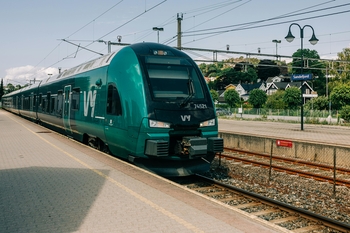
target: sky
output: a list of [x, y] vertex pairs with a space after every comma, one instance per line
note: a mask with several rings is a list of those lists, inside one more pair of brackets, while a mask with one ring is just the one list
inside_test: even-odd
[[[117, 37], [121, 35], [121, 42], [130, 44], [142, 42], [157, 42], [171, 46], [177, 46], [177, 15], [181, 14], [182, 47], [218, 50], [226, 50], [228, 44], [230, 51], [246, 53], [257, 53], [260, 47], [260, 54], [290, 56], [300, 48], [302, 42], [305, 49], [316, 50], [322, 59], [336, 59], [338, 53], [350, 47], [350, 2], [346, 0], [220, 0], [213, 1], [205, 0], [102, 0], [98, 1], [86, 0], [14, 0], [2, 2], [0, 10], [0, 79], [4, 79], [4, 84], [22, 85], [57, 74], [59, 69], [63, 70], [68, 69], [108, 53], [107, 45], [101, 41], [117, 42]], [[196, 52], [185, 50], [195, 60], [211, 60], [214, 55], [210, 52]], [[295, 37], [294, 41], [290, 43], [285, 40], [289, 27]], [[238, 54], [220, 54], [218, 60], [242, 56]], [[311, 45], [308, 40], [312, 37], [313, 30], [319, 40], [316, 45]], [[122, 46], [111, 46], [112, 51], [120, 50]], [[153, 31], [154, 27], [163, 28], [163, 31]], [[281, 40], [281, 43], [273, 43], [272, 40]], [[305, 38], [300, 39], [302, 31]], [[265, 59], [262, 55], [258, 59]]]

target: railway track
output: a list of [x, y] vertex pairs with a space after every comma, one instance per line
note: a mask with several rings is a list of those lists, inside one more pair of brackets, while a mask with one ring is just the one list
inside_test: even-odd
[[190, 189], [228, 205], [236, 209], [239, 209], [247, 213], [252, 216], [258, 217], [271, 224], [275, 224], [284, 229], [294, 232], [350, 232], [350, 225], [345, 223], [336, 221], [309, 211], [281, 202], [226, 184], [214, 180], [200, 175], [196, 175], [190, 179], [178, 181], [176, 181]]
[[[225, 148], [225, 151], [220, 156], [226, 159], [231, 160], [239, 161], [243, 163], [249, 164], [266, 168], [271, 168], [277, 171], [285, 172], [289, 174], [296, 175], [320, 181], [324, 181], [338, 185], [350, 187], [350, 169], [342, 168], [340, 167], [335, 170], [333, 166], [307, 161], [299, 160], [296, 159], [278, 156], [272, 156], [265, 154], [246, 151], [237, 149], [229, 148]], [[273, 164], [271, 161], [272, 158]]]

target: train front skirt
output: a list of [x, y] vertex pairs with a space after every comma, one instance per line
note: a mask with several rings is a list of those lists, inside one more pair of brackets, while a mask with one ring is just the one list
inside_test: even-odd
[[213, 159], [215, 155], [214, 152], [212, 155], [208, 155], [204, 157], [199, 157], [192, 159], [181, 160], [159, 159], [152, 159], [134, 158], [133, 163], [138, 166], [145, 169], [157, 174], [165, 177], [188, 176], [198, 173], [201, 173], [209, 170]]

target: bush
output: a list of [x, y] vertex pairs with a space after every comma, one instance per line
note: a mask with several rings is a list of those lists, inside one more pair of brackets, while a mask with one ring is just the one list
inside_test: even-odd
[[339, 112], [340, 113], [340, 117], [342, 118], [347, 122], [349, 122], [350, 120], [350, 105], [346, 105], [346, 106], [342, 108]]

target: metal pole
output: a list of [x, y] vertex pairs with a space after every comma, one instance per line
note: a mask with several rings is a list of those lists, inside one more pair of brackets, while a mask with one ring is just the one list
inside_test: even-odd
[[271, 41], [274, 43], [276, 43], [276, 59], [278, 62], [278, 43], [281, 43], [281, 40], [277, 40], [275, 39]]
[[178, 21], [177, 26], [177, 48], [180, 49], [181, 49], [181, 35], [182, 37], [181, 28], [181, 20], [183, 19], [183, 15], [182, 13], [178, 13], [177, 16], [177, 23]]
[[[303, 99], [304, 87], [303, 82], [300, 84], [302, 85], [301, 88], [301, 130], [304, 130], [304, 126], [303, 125], [304, 121], [303, 117], [304, 115], [304, 97]], [[303, 46], [303, 39], [304, 37], [303, 32], [303, 28], [302, 28], [298, 25], [300, 29], [301, 45], [301, 74], [303, 74], [304, 59]]]
[[[301, 75], [303, 72], [304, 62], [303, 43], [304, 33], [304, 29], [305, 27], [309, 27], [311, 28], [313, 33], [311, 39], [308, 41], [313, 45], [315, 45], [318, 41], [314, 33], [314, 31], [313, 27], [309, 25], [304, 25], [302, 28], [299, 24], [295, 23], [292, 23], [289, 27], [289, 31], [287, 36], [285, 38], [288, 42], [292, 42], [293, 41], [295, 37], [292, 35], [291, 31], [291, 27], [294, 25], [298, 26], [300, 30], [301, 46]], [[304, 86], [302, 82], [301, 91], [301, 130], [303, 130], [304, 129], [303, 124], [304, 111], [303, 107], [304, 103], [304, 96], [303, 98], [304, 90]]]
[[336, 192], [336, 148], [334, 148], [333, 155], [334, 164], [333, 175], [333, 195], [335, 198]]
[[269, 176], [269, 181], [271, 181], [271, 177], [272, 165], [272, 161], [273, 147], [273, 140], [271, 140], [271, 144], [270, 157], [270, 161]]

